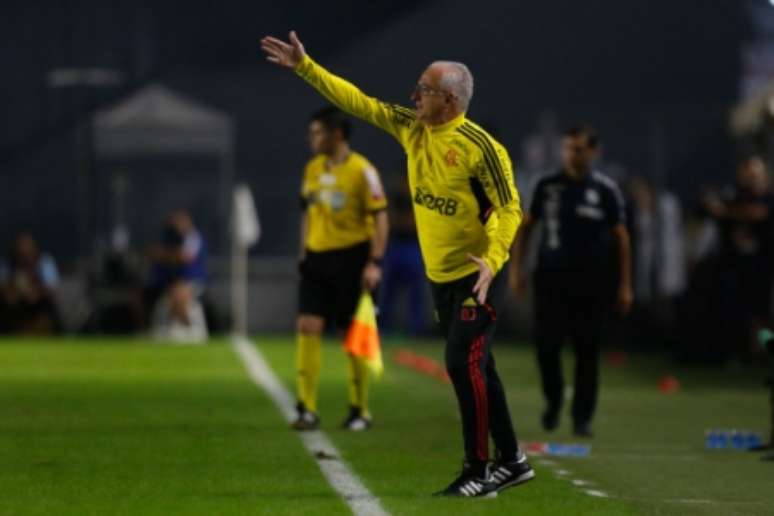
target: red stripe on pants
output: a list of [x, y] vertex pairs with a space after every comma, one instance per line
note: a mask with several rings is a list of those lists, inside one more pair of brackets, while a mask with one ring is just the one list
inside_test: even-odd
[[469, 372], [474, 395], [476, 414], [477, 452], [477, 458], [482, 461], [487, 461], [489, 457], [488, 446], [488, 404], [486, 387], [481, 370], [480, 363], [483, 356], [483, 352], [484, 336], [479, 336], [473, 342], [469, 352], [468, 358]]

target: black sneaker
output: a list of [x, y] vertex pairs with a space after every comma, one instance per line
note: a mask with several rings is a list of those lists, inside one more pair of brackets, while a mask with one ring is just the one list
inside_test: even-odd
[[525, 454], [520, 453], [518, 459], [511, 461], [500, 461], [495, 463], [492, 468], [492, 475], [496, 484], [496, 491], [499, 492], [508, 488], [522, 484], [534, 478], [535, 474], [533, 470], [528, 462]]
[[589, 422], [585, 422], [581, 423], [574, 423], [574, 429], [573, 433], [576, 437], [589, 438], [593, 438], [594, 434], [593, 433]]
[[320, 420], [316, 413], [308, 410], [302, 402], [298, 402], [296, 406], [297, 414], [297, 419], [291, 424], [291, 428], [298, 431], [309, 431], [318, 429], [320, 425]]
[[341, 425], [343, 429], [357, 432], [360, 431], [365, 431], [370, 429], [372, 424], [372, 419], [368, 416], [363, 415], [359, 407], [350, 406], [350, 411], [347, 417]]
[[555, 431], [559, 424], [559, 411], [557, 410], [546, 409], [543, 413], [541, 417], [541, 424], [545, 431], [550, 432]]
[[462, 472], [451, 484], [441, 491], [434, 493], [433, 496], [442, 497], [473, 497], [492, 498], [497, 496], [497, 486], [491, 473], [488, 465], [485, 467], [483, 475], [476, 473], [468, 463], [464, 463]]

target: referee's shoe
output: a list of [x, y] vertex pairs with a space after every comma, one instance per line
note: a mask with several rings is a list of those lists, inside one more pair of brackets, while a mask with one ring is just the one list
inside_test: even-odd
[[468, 461], [464, 462], [462, 471], [456, 479], [444, 489], [433, 494], [433, 496], [440, 497], [469, 497], [492, 498], [497, 496], [497, 485], [488, 464], [483, 466], [483, 470], [474, 468]]
[[499, 492], [511, 487], [517, 486], [530, 480], [535, 477], [534, 471], [528, 462], [525, 454], [521, 452], [516, 460], [508, 461], [497, 461], [492, 467], [492, 473], [496, 486], [496, 491]]
[[298, 431], [310, 431], [317, 430], [320, 425], [320, 420], [317, 414], [307, 409], [304, 403], [299, 401], [296, 406], [297, 417], [291, 424], [291, 428]]

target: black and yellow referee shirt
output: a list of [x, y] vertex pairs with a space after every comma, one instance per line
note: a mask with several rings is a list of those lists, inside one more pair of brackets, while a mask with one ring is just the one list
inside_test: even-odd
[[305, 248], [315, 252], [324, 252], [346, 248], [370, 240], [374, 232], [373, 214], [386, 208], [387, 204], [382, 185], [377, 171], [365, 157], [355, 152], [351, 152], [342, 163], [332, 165], [324, 154], [316, 156], [309, 161], [305, 168], [301, 191], [302, 202], [307, 212], [307, 232], [305, 236]]

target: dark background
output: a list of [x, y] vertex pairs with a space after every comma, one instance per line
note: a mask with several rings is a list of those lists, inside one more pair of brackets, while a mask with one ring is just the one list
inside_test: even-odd
[[[0, 203], [3, 207], [0, 243], [7, 243], [15, 232], [27, 228], [65, 265], [92, 252], [101, 238], [96, 209], [106, 194], [95, 186], [101, 169], [94, 163], [84, 123], [96, 109], [110, 105], [143, 86], [156, 81], [234, 117], [237, 131], [236, 176], [253, 187], [265, 234], [255, 253], [263, 255], [294, 254], [297, 243], [297, 192], [301, 169], [308, 155], [304, 138], [308, 113], [324, 104], [302, 81], [264, 62], [257, 42], [265, 33], [285, 37], [289, 29], [297, 30], [310, 56], [384, 100], [408, 103], [408, 94], [424, 66], [438, 58], [468, 62], [477, 82], [470, 117], [495, 129], [519, 168], [520, 142], [533, 130], [539, 114], [551, 108], [562, 124], [581, 118], [597, 126], [603, 135], [607, 157], [690, 198], [697, 183], [722, 180], [732, 174], [735, 151], [727, 129], [728, 111], [738, 96], [741, 53], [748, 30], [742, 3], [731, 0], [694, 0], [634, 2], [616, 0], [531, 2], [465, 1], [211, 2], [169, 1], [150, 6], [128, 1], [71, 3], [5, 2], [0, 24], [5, 43], [0, 49], [5, 103], [0, 123]], [[398, 180], [404, 167], [401, 150], [384, 134], [358, 124], [353, 144], [380, 168], [388, 185]], [[53, 68], [104, 67], [122, 72], [122, 84], [101, 88], [81, 86], [54, 89], [47, 80]], [[163, 199], [154, 181], [133, 180], [133, 199]], [[213, 243], [228, 229], [207, 223], [207, 204], [192, 207]], [[169, 159], [147, 174], [182, 173], [201, 166]], [[148, 205], [132, 204], [130, 210], [148, 210]], [[206, 194], [206, 181], [195, 181]]]

